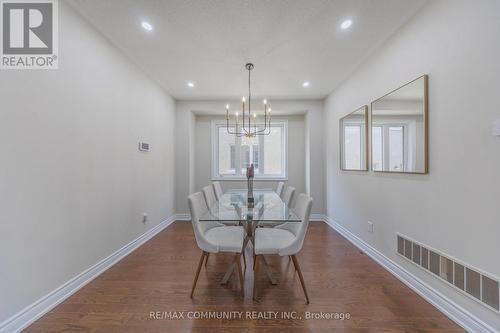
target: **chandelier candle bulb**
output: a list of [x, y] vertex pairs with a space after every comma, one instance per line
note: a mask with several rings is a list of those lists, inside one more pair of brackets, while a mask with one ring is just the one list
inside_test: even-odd
[[243, 118], [242, 123], [243, 121], [243, 129], [245, 125], [245, 97], [243, 97], [242, 100], [242, 106]]

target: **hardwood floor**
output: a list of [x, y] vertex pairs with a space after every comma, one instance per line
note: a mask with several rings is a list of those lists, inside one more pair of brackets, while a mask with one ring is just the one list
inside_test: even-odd
[[[223, 286], [219, 283], [232, 256], [228, 254], [209, 255], [207, 267], [202, 268], [193, 298], [189, 297], [194, 276], [201, 253], [196, 246], [191, 224], [179, 221], [166, 229], [30, 326], [24, 332], [90, 332], [97, 333], [222, 332], [333, 332], [463, 332], [463, 330], [321, 221], [311, 223], [302, 252], [297, 256], [301, 266], [311, 303], [307, 306], [299, 279], [288, 257], [270, 256], [266, 257], [280, 283], [276, 286], [271, 285], [262, 271], [258, 275], [258, 297], [256, 302], [252, 301], [253, 274], [251, 244], [246, 248], [245, 299], [240, 298], [238, 275], [234, 273], [227, 285]], [[243, 319], [151, 319], [151, 311], [162, 313], [176, 311], [203, 311], [243, 311]], [[276, 318], [254, 320], [246, 318], [247, 311], [294, 311], [303, 318], [295, 320]], [[350, 320], [318, 319], [305, 319], [305, 311], [350, 314]]]

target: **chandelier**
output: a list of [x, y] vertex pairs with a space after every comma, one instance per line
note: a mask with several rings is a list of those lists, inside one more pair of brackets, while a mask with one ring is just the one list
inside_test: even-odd
[[248, 71], [248, 111], [245, 113], [245, 106], [246, 100], [244, 96], [242, 99], [242, 109], [241, 122], [239, 119], [239, 113], [235, 111], [234, 119], [234, 125], [230, 125], [229, 103], [226, 106], [226, 129], [229, 134], [233, 134], [239, 137], [254, 137], [262, 135], [269, 135], [271, 127], [271, 108], [267, 108], [267, 101], [263, 99], [264, 122], [259, 124], [258, 123], [257, 113], [254, 111], [252, 114], [251, 105], [251, 71], [254, 67], [253, 63], [248, 63], [244, 66]]

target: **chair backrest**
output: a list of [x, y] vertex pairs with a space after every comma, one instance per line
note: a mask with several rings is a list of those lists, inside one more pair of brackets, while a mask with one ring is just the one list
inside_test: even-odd
[[188, 196], [188, 203], [191, 215], [191, 219], [192, 225], [196, 240], [198, 246], [201, 250], [209, 252], [217, 252], [217, 246], [215, 246], [206, 240], [205, 236], [205, 232], [210, 229], [221, 225], [217, 221], [209, 222], [199, 222], [200, 218], [208, 211], [205, 201], [204, 196], [201, 192], [197, 192]]
[[283, 193], [284, 183], [285, 182], [279, 182], [277, 186], [276, 193], [279, 194], [277, 195], [281, 197], [282, 193]]
[[289, 186], [287, 186], [283, 194], [282, 199], [288, 207], [291, 207], [295, 191], [296, 190], [295, 187]]
[[221, 183], [217, 181], [212, 183], [216, 199], [219, 201], [223, 194], [222, 188], [220, 184]]
[[295, 239], [290, 245], [285, 248], [280, 249], [279, 255], [291, 255], [296, 253], [300, 251], [302, 247], [308, 227], [311, 211], [313, 201], [311, 197], [303, 193], [298, 195], [294, 211], [299, 218], [301, 219], [301, 223], [293, 222], [289, 222], [279, 226], [277, 228], [285, 229], [291, 232], [295, 235]]
[[204, 187], [203, 187], [202, 191], [205, 198], [205, 201], [208, 208], [209, 208], [217, 201], [214, 191], [213, 186], [209, 185]]

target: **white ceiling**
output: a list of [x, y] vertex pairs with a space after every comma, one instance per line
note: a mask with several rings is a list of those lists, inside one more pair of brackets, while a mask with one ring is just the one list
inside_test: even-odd
[[[216, 99], [241, 97], [247, 93], [247, 73], [243, 66], [248, 60], [256, 64], [252, 74], [252, 89], [255, 96], [271, 98], [323, 98], [336, 87], [385, 40], [399, 28], [425, 4], [424, 0], [200, 0], [70, 0], [71, 4], [134, 62], [176, 99]], [[351, 18], [354, 24], [347, 30], [343, 31], [338, 27], [345, 18]], [[153, 32], [146, 32], [140, 25], [142, 20], [153, 24]], [[302, 87], [302, 81], [310, 81], [310, 87]], [[194, 89], [187, 86], [188, 80], [195, 83]]]

